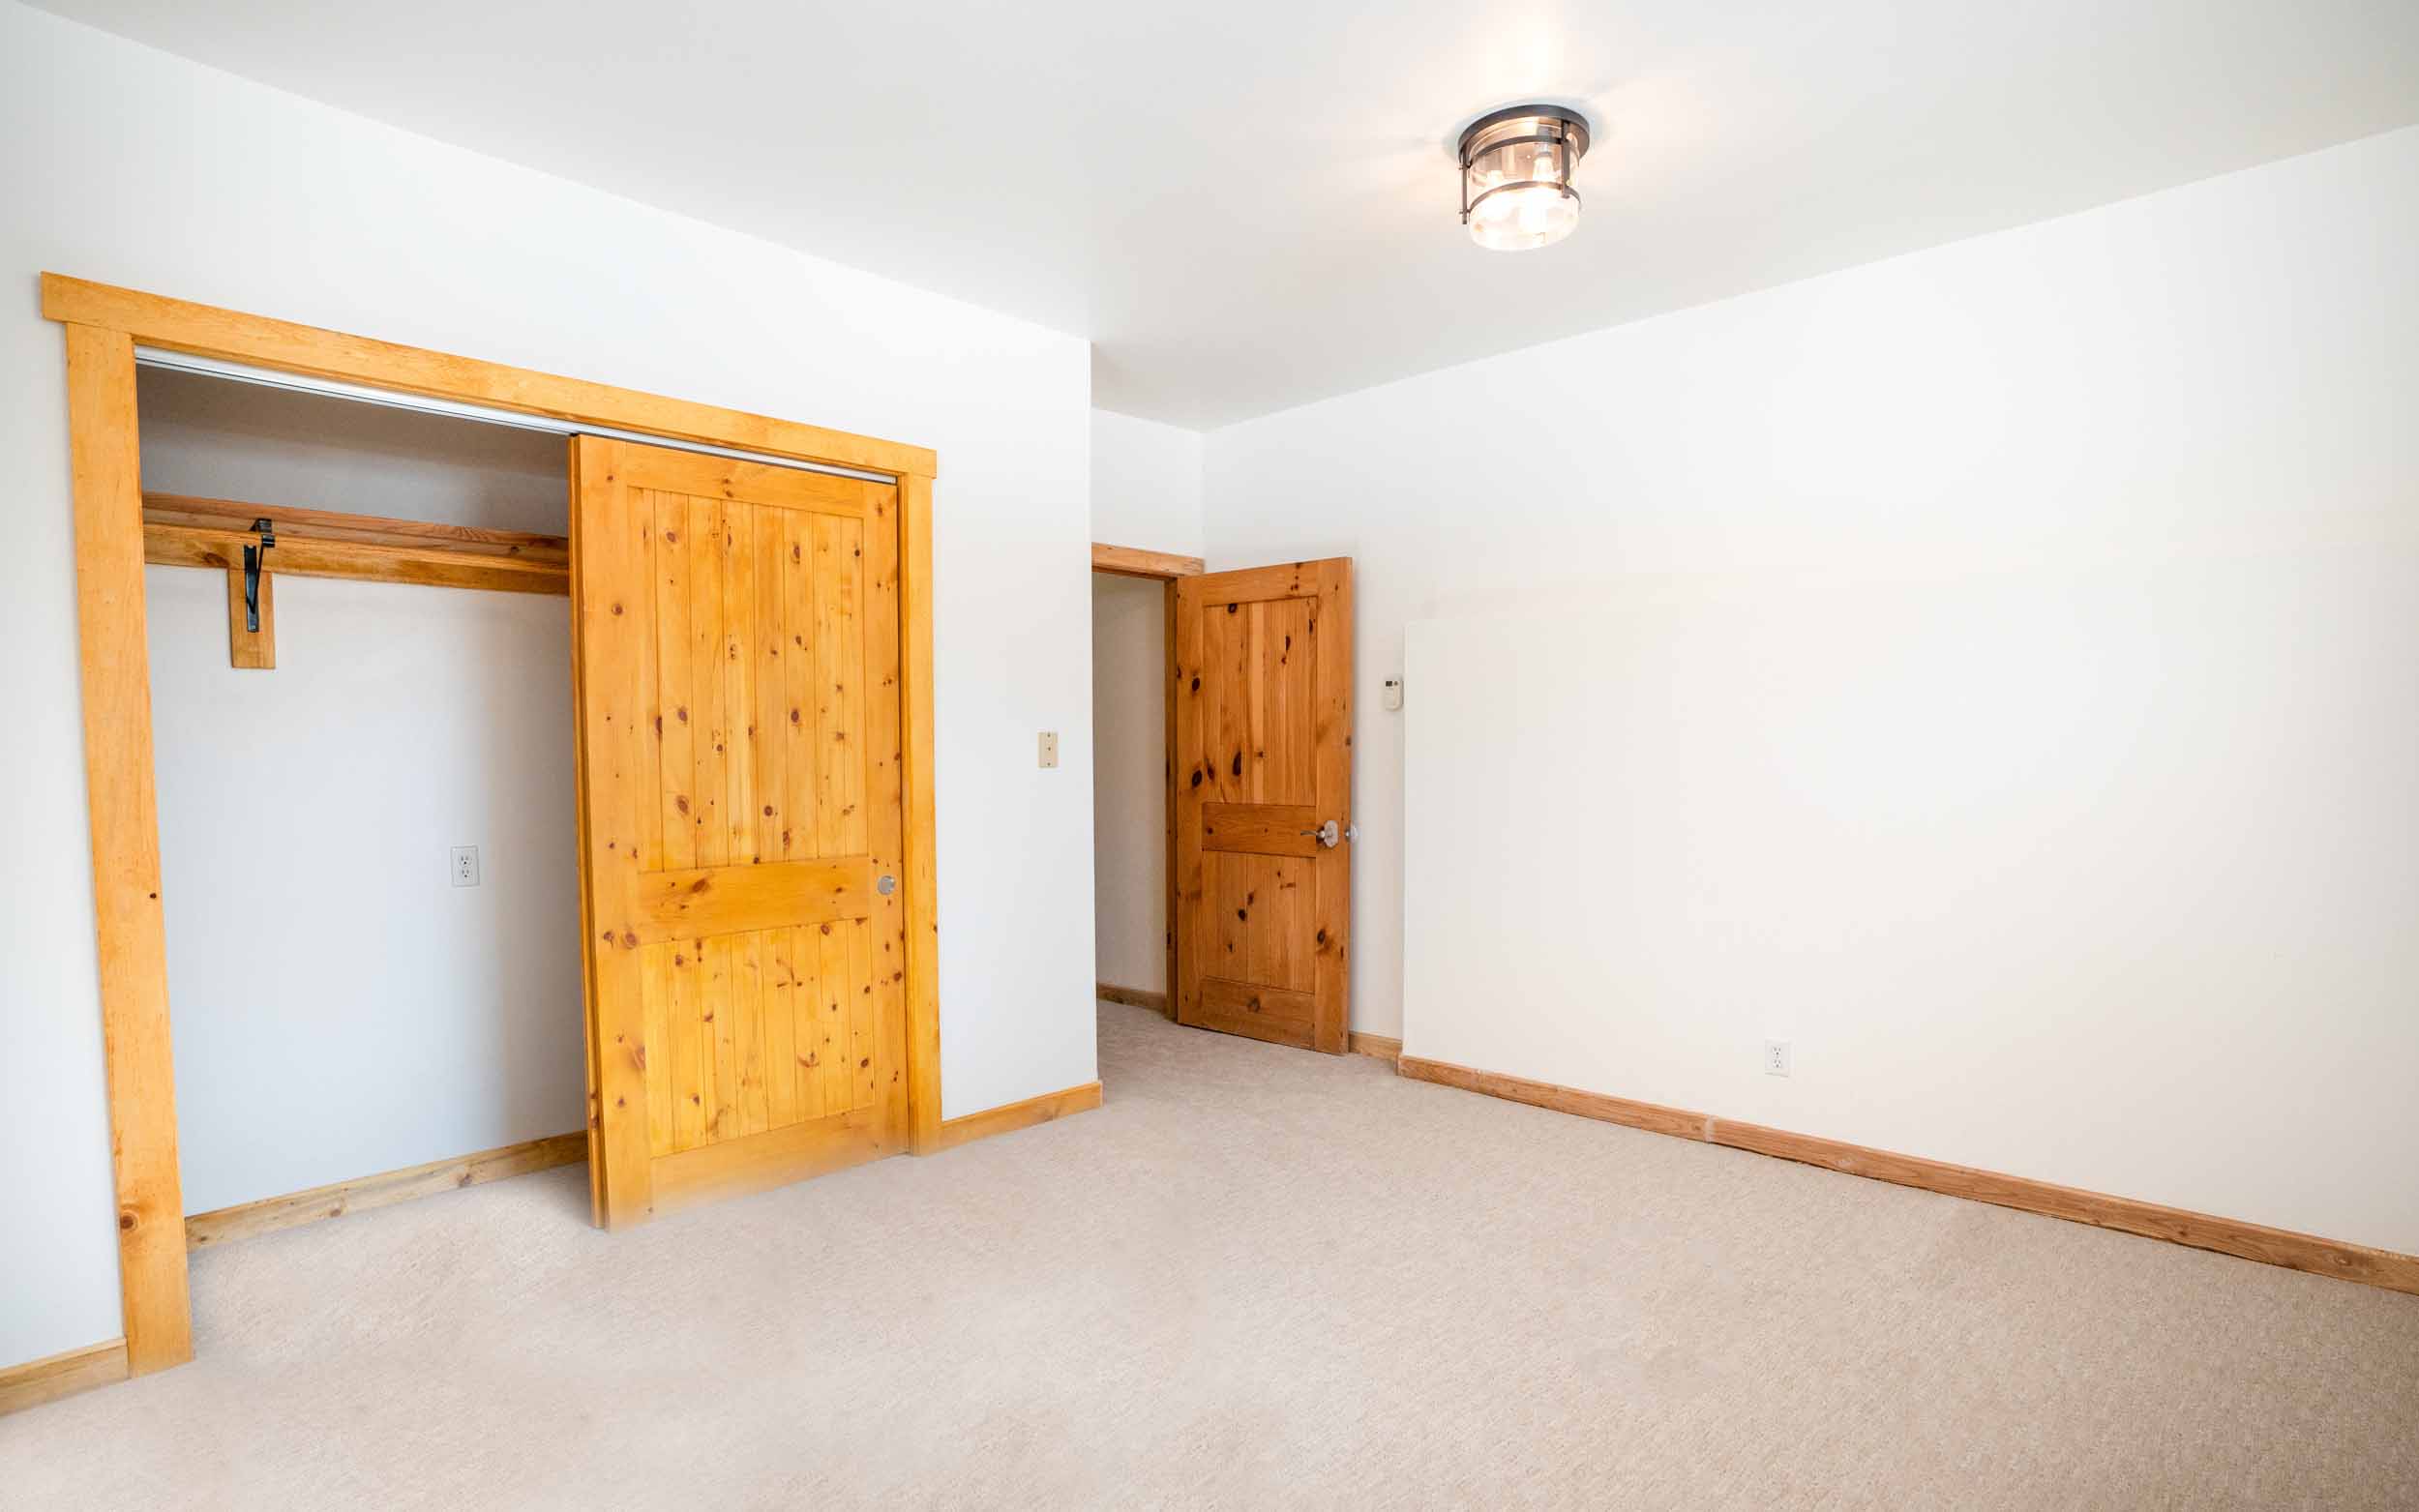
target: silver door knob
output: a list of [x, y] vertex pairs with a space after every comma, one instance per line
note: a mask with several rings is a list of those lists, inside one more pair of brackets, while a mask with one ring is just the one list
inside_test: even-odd
[[1358, 840], [1358, 825], [1340, 826], [1337, 820], [1330, 819], [1324, 822], [1318, 829], [1299, 833], [1305, 838], [1315, 838], [1323, 847], [1334, 848], [1340, 842]]
[[883, 896], [888, 896], [895, 891], [897, 885], [896, 876], [889, 875], [882, 875], [877, 881], [877, 892]]

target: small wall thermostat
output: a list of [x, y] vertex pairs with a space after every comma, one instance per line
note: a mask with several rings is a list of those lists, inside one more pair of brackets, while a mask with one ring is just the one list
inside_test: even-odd
[[1384, 680], [1382, 687], [1383, 705], [1386, 709], [1391, 711], [1400, 710], [1403, 705], [1403, 680], [1399, 677], [1391, 677]]

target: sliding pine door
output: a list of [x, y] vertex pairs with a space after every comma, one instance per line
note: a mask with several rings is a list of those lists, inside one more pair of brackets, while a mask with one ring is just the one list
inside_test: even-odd
[[905, 1149], [907, 1136], [897, 486], [583, 436], [573, 443], [573, 587], [588, 1007], [591, 1177], [597, 1223], [618, 1229], [690, 1201], [774, 1185]]

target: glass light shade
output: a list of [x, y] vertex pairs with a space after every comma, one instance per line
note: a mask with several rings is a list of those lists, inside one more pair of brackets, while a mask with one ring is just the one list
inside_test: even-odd
[[1489, 195], [1473, 208], [1470, 226], [1473, 238], [1480, 247], [1500, 251], [1526, 250], [1549, 245], [1567, 236], [1578, 223], [1580, 205], [1575, 194], [1561, 186], [1541, 183], [1517, 186]]
[[1587, 124], [1574, 113], [1552, 106], [1523, 106], [1496, 112], [1468, 128], [1461, 141], [1463, 218], [1478, 245], [1491, 250], [1513, 251], [1543, 247], [1568, 236], [1577, 223], [1581, 200], [1570, 183], [1571, 173], [1588, 143]]

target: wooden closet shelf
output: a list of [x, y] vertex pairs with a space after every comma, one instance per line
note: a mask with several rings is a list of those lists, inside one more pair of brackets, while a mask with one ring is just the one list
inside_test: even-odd
[[240, 568], [243, 548], [258, 540], [250, 527], [259, 518], [272, 521], [276, 543], [264, 561], [268, 575], [327, 578], [560, 595], [568, 593], [568, 541], [561, 537], [225, 500], [148, 492], [144, 493], [145, 560], [151, 564], [224, 569]]

